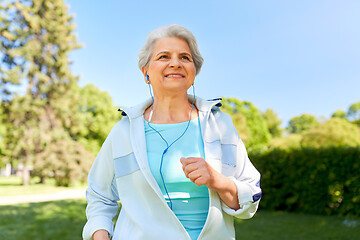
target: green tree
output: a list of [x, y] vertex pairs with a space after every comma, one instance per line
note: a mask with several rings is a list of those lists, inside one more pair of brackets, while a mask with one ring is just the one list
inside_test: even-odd
[[360, 126], [360, 102], [356, 102], [358, 103], [353, 103], [349, 108], [347, 114], [348, 119], [359, 126]]
[[[50, 176], [55, 178], [57, 184], [67, 186], [72, 182], [77, 180], [84, 181], [86, 174], [90, 168], [91, 163], [95, 156], [85, 149], [79, 142], [74, 141], [69, 135], [67, 131], [63, 128], [61, 119], [57, 117], [54, 109], [47, 105], [43, 107], [39, 108], [34, 107], [33, 111], [22, 112], [17, 110], [23, 108], [30, 109], [33, 102], [29, 101], [30, 95], [23, 96], [15, 96], [11, 101], [7, 102], [7, 108], [9, 117], [11, 124], [15, 130], [7, 131], [7, 138], [11, 140], [7, 144], [8, 148], [12, 149], [12, 158], [18, 159], [26, 155], [33, 168], [32, 175], [40, 177], [43, 183], [45, 178]], [[19, 138], [18, 133], [21, 133], [22, 141], [12, 141]], [[22, 121], [20, 120], [28, 117], [28, 121]], [[29, 115], [31, 113], [36, 114], [36, 117]]]
[[234, 124], [238, 131], [240, 136], [245, 135], [244, 142], [249, 149], [250, 150], [258, 149], [264, 147], [271, 139], [271, 134], [269, 133], [267, 125], [265, 120], [262, 116], [259, 110], [250, 102], [245, 101], [241, 101], [235, 98], [225, 98], [222, 100], [223, 106], [223, 110], [231, 115], [233, 119]]
[[341, 110], [338, 110], [334, 112], [331, 117], [333, 118], [337, 118], [346, 119], [347, 115], [345, 111]]
[[99, 90], [98, 88], [91, 84], [87, 84], [84, 88], [78, 88], [77, 93], [78, 98], [75, 105], [76, 109], [77, 119], [81, 120], [81, 124], [77, 124], [80, 128], [73, 129], [73, 124], [66, 126], [72, 138], [82, 143], [89, 150], [93, 153], [97, 154], [114, 124], [121, 119], [121, 114], [116, 110], [119, 108], [114, 106], [111, 96], [107, 92]]
[[[49, 141], [45, 142], [45, 146], [43, 151], [39, 152], [33, 162], [34, 171], [33, 174], [42, 178], [42, 179], [47, 176], [52, 176], [58, 186], [67, 186], [76, 181], [86, 182], [87, 174], [91, 166], [94, 155], [87, 150], [85, 148], [82, 144], [71, 139], [62, 127], [52, 133]], [[87, 158], [87, 162], [83, 160]]]
[[[37, 155], [46, 150], [45, 139], [52, 142], [57, 135], [55, 129], [63, 127], [60, 123], [64, 122], [63, 117], [74, 114], [62, 112], [58, 109], [71, 109], [61, 105], [64, 95], [68, 94], [77, 84], [77, 77], [73, 76], [69, 68], [70, 63], [68, 57], [69, 52], [80, 47], [73, 32], [75, 28], [73, 17], [68, 15], [66, 7], [63, 0], [20, 0], [7, 2], [6, 6], [1, 9], [2, 21], [1, 25], [2, 54], [1, 81], [2, 92], [7, 94], [11, 93], [6, 86], [20, 83], [26, 87], [26, 93], [21, 96], [12, 96], [5, 104], [8, 117], [7, 121], [14, 127], [7, 132], [7, 140], [13, 162], [20, 162], [24, 165], [23, 184], [29, 184], [29, 170]], [[43, 133], [45, 128], [48, 133]], [[63, 139], [67, 139], [64, 135]]]
[[302, 114], [304, 115], [294, 117], [290, 119], [288, 126], [288, 131], [291, 133], [300, 133], [304, 131], [312, 128], [318, 124], [316, 117], [310, 114]]
[[267, 109], [263, 114], [263, 116], [266, 122], [268, 127], [268, 131], [269, 131], [273, 138], [281, 137], [282, 135], [283, 130], [281, 127], [281, 121], [277, 116], [275, 112], [271, 109]]
[[[10, 93], [9, 88], [8, 90], [9, 85], [20, 84], [21, 74], [18, 67], [14, 67], [15, 63], [13, 59], [10, 57], [6, 50], [11, 47], [11, 42], [15, 40], [16, 36], [8, 31], [10, 28], [11, 22], [10, 11], [4, 5], [3, 1], [0, 0], [0, 56], [2, 60], [0, 63], [0, 99], [6, 99]], [[9, 68], [6, 66], [8, 65], [13, 66]]]
[[325, 123], [326, 124], [321, 124], [303, 133], [301, 143], [302, 147], [313, 147], [318, 148], [323, 147], [338, 146], [336, 147], [345, 146], [349, 146], [353, 147], [356, 146], [360, 146], [360, 128], [344, 119], [336, 118], [332, 118]]
[[297, 149], [301, 148], [301, 144], [302, 136], [301, 134], [297, 134], [293, 133], [294, 134], [290, 134], [284, 137], [280, 137], [272, 139], [268, 144], [268, 148], [271, 149], [279, 149], [286, 150]]
[[[251, 135], [251, 130], [249, 126], [247, 125], [246, 120], [246, 116], [241, 113], [238, 112], [234, 113], [229, 113], [231, 116], [233, 123], [237, 130], [240, 137], [244, 142], [246, 145], [248, 143], [250, 139], [249, 138]], [[227, 112], [226, 109], [225, 112]]]
[[5, 138], [6, 132], [5, 119], [6, 117], [3, 110], [3, 105], [1, 101], [0, 102], [0, 167], [2, 167], [5, 163], [5, 159], [4, 159], [6, 155], [5, 156], [6, 151], [6, 147]]

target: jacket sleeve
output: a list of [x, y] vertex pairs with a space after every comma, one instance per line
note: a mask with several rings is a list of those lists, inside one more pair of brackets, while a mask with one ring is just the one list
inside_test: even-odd
[[260, 187], [260, 174], [249, 160], [245, 146], [240, 138], [229, 114], [224, 113], [220, 111], [215, 111], [214, 115], [217, 120], [217, 128], [218, 126], [222, 147], [222, 160], [235, 167], [233, 174], [228, 177], [236, 184], [240, 208], [236, 211], [222, 202], [222, 208], [224, 212], [235, 217], [243, 219], [251, 218], [255, 213], [258, 207], [259, 202], [262, 193]]
[[112, 153], [111, 138], [111, 133], [110, 133], [101, 148], [90, 170], [88, 177], [88, 187], [86, 191], [87, 206], [86, 211], [87, 221], [83, 230], [83, 239], [87, 240], [91, 240], [94, 232], [101, 229], [108, 231], [110, 235], [113, 235], [113, 224], [112, 220], [116, 214], [119, 207], [117, 201], [119, 200], [116, 189], [114, 174], [114, 169]]
[[223, 203], [222, 204], [223, 211], [232, 216], [243, 219], [251, 218], [255, 213], [258, 207], [259, 203], [262, 193], [260, 187], [260, 174], [250, 161], [247, 154], [245, 147], [239, 136], [237, 148], [236, 158], [236, 168], [234, 176], [229, 177], [236, 185], [238, 193], [238, 197], [240, 208], [236, 211]]

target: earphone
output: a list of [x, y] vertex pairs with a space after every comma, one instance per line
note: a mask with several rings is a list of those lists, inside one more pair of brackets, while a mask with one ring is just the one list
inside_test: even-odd
[[150, 83], [149, 79], [149, 75], [147, 74], [146, 73], [147, 83], [148, 85]]
[[[161, 133], [151, 126], [150, 123], [152, 116], [153, 112], [154, 98], [151, 89], [150, 84], [147, 85], [149, 85], [149, 91], [152, 98], [152, 103], [151, 110], [148, 122], [148, 126], [158, 134], [165, 143], [166, 145], [166, 147], [163, 152], [161, 157], [160, 168], [159, 170], [163, 185], [168, 198], [170, 203], [170, 209], [172, 209], [172, 202], [168, 192], [167, 189], [162, 172], [162, 168], [164, 156], [170, 147], [182, 137], [183, 137], [186, 132], [188, 129], [190, 124], [192, 111], [193, 111], [195, 100], [195, 88], [193, 83], [192, 85], [193, 89], [193, 93], [194, 97], [193, 99], [192, 106], [188, 123], [183, 133], [175, 140], [169, 145], [169, 144], [166, 140], [161, 134]], [[147, 83], [149, 83], [149, 77], [150, 76], [146, 75], [147, 81]]]

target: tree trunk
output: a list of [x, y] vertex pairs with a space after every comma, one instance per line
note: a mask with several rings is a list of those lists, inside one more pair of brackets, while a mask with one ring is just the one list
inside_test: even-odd
[[44, 176], [40, 176], [40, 182], [41, 184], [45, 184], [45, 177]]
[[26, 186], [30, 185], [30, 171], [29, 167], [25, 165], [22, 173], [22, 185]]

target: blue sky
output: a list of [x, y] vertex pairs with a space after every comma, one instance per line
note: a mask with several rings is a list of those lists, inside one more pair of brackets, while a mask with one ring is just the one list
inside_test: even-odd
[[144, 43], [149, 32], [158, 27], [175, 23], [187, 27], [196, 37], [202, 54], [205, 60], [201, 71], [195, 80], [196, 94], [202, 98], [233, 97], [251, 102], [263, 112], [268, 108], [275, 110], [285, 127], [289, 119], [307, 112], [318, 117], [330, 117], [335, 110], [342, 109], [346, 111], [351, 104], [360, 101], [360, 0], [343, 0], [259, 1], [213, 1], [209, 0], [157, 1], [94, 1], [66, 0], [70, 13], [75, 14], [76, 31], [79, 42], [85, 44], [82, 49], [74, 51], [71, 55], [73, 73], [81, 75], [80, 85], [91, 83], [103, 90], [109, 92], [116, 106], [130, 106], [141, 102], [149, 97], [148, 89], [137, 66], [138, 52]]

